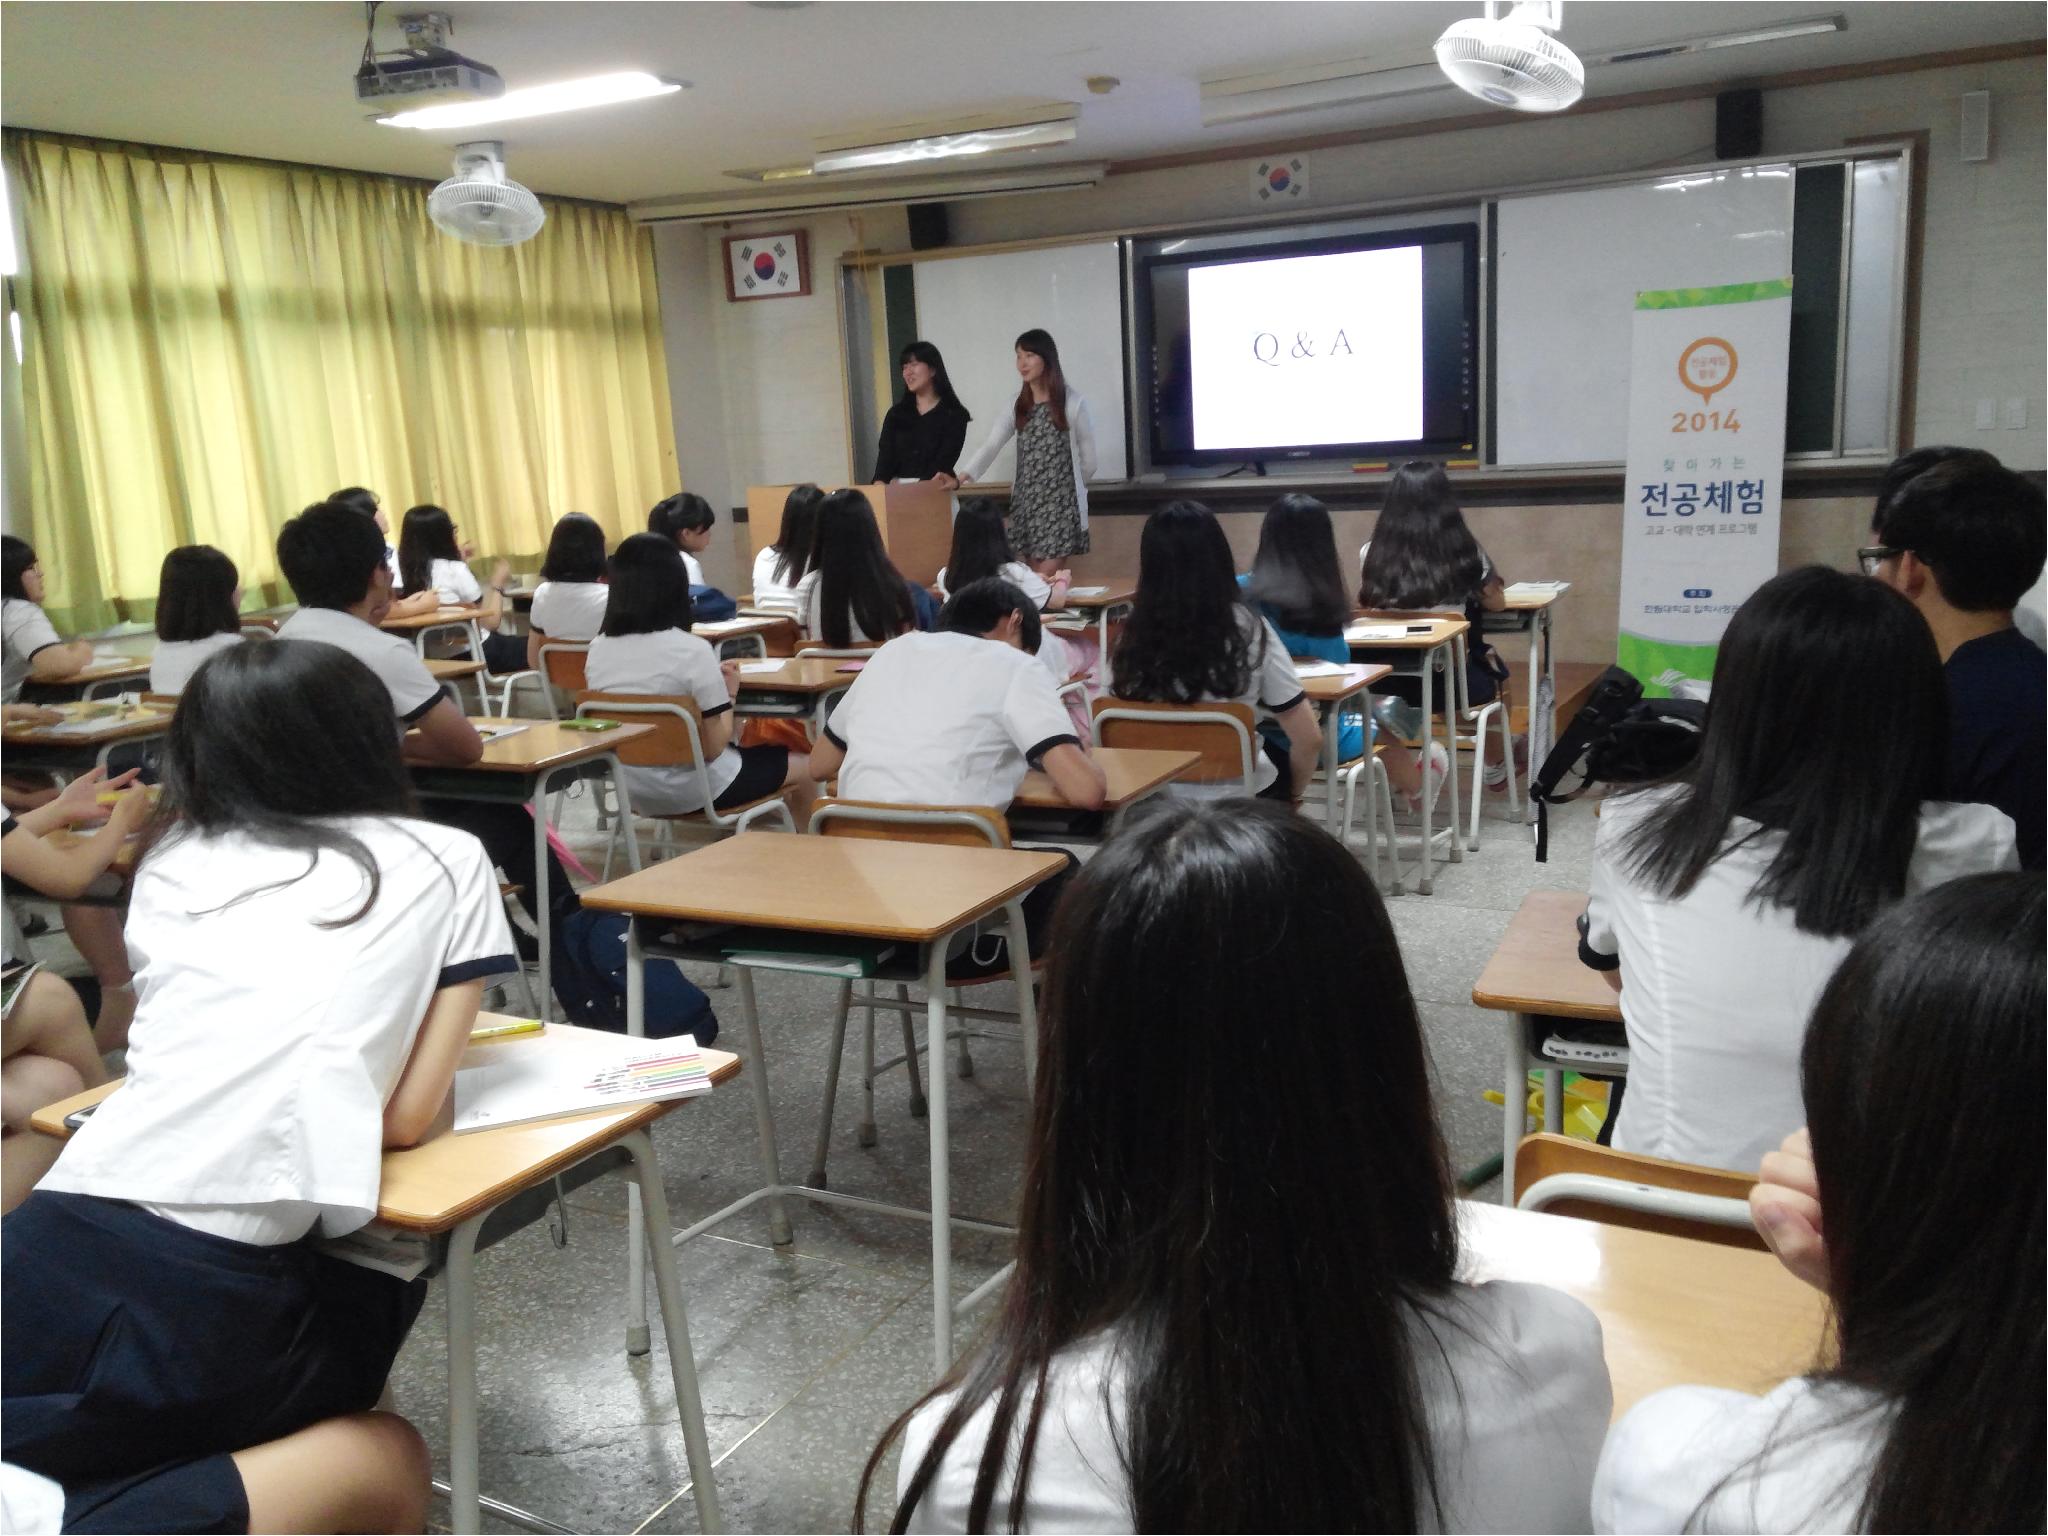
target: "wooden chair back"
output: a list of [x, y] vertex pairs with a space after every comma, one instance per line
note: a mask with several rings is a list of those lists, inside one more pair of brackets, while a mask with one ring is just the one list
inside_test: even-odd
[[1009, 829], [1002, 810], [985, 806], [899, 805], [825, 797], [812, 810], [810, 829], [818, 835], [912, 842], [952, 846], [1008, 848], [1011, 844]]
[[620, 744], [614, 751], [622, 765], [642, 767], [690, 767], [700, 762], [701, 714], [696, 701], [689, 696], [630, 694], [587, 690], [576, 695], [578, 717], [654, 726], [653, 733]]
[[1625, 1152], [1577, 1138], [1540, 1132], [1522, 1139], [1516, 1152], [1514, 1197], [1518, 1205], [1529, 1191], [1544, 1180], [1559, 1175], [1578, 1175], [1614, 1185], [1612, 1201], [1590, 1187], [1585, 1194], [1543, 1201], [1534, 1207], [1552, 1213], [1738, 1247], [1768, 1250], [1755, 1229], [1616, 1203], [1622, 1198], [1653, 1204], [1655, 1198], [1629, 1194], [1632, 1186], [1745, 1203], [1757, 1178], [1747, 1174]]
[[175, 712], [179, 704], [181, 695], [177, 694], [144, 691], [140, 696], [141, 703], [146, 706], [150, 706]]
[[786, 658], [795, 655], [802, 640], [801, 626], [795, 616], [768, 609], [760, 612], [777, 620], [773, 626], [760, 632], [764, 656], [771, 658]]
[[[1140, 702], [1104, 695], [1091, 701], [1098, 746], [1198, 752], [1200, 760], [1180, 779], [1189, 783], [1244, 783], [1249, 793], [1248, 772], [1255, 771], [1259, 747], [1255, 713], [1249, 705], [1229, 702], [1186, 704]], [[1187, 719], [1189, 715], [1225, 716], [1229, 719]], [[1248, 770], [1246, 759], [1247, 741], [1252, 759]], [[1143, 715], [1144, 719], [1121, 718], [1126, 715]]]

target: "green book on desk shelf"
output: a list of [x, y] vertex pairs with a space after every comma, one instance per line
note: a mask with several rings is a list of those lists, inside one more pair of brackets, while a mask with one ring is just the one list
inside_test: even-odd
[[869, 978], [899, 948], [894, 942], [792, 930], [747, 928], [734, 930], [729, 941], [720, 946], [727, 961], [851, 979]]

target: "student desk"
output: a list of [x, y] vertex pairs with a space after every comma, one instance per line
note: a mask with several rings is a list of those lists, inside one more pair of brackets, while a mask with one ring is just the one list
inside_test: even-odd
[[[1445, 704], [1450, 761], [1443, 788], [1449, 794], [1448, 859], [1453, 862], [1462, 862], [1464, 844], [1457, 830], [1460, 822], [1455, 713], [1457, 683], [1450, 669], [1456, 664], [1458, 644], [1471, 628], [1465, 619], [1445, 616], [1369, 615], [1354, 618], [1344, 635], [1353, 652], [1403, 651], [1415, 654], [1420, 677], [1424, 745], [1436, 739], [1437, 722], [1432, 691], [1436, 672], [1441, 667], [1448, 695]], [[1433, 894], [1434, 800], [1425, 794], [1421, 815], [1420, 894]], [[1366, 635], [1361, 632], [1399, 626], [1405, 631], [1400, 635]]]
[[[1326, 807], [1326, 825], [1341, 841], [1349, 830], [1337, 826], [1339, 799], [1337, 791], [1341, 721], [1344, 704], [1357, 698], [1392, 671], [1391, 666], [1383, 664], [1350, 664], [1341, 673], [1299, 678], [1302, 688], [1320, 715], [1322, 731], [1322, 771], [1325, 779]], [[1366, 751], [1370, 751], [1370, 735], [1368, 731]]]
[[[859, 673], [842, 671], [848, 659], [833, 657], [795, 657], [784, 660], [772, 670], [742, 671], [737, 680], [738, 691], [733, 707], [740, 716], [768, 716], [793, 717], [805, 720], [814, 740], [825, 723], [832, 700], [852, 686]], [[758, 663], [742, 663], [744, 668]]]
[[[1002, 910], [1013, 953], [1028, 953], [1020, 898], [1065, 865], [1062, 854], [749, 831], [582, 893], [584, 907], [628, 915], [628, 1016], [630, 1033], [642, 1032], [647, 955], [724, 962], [727, 948], [747, 948], [750, 929], [880, 941], [895, 948], [872, 969], [881, 980], [922, 981], [927, 988], [928, 1039], [936, 1060], [946, 1038], [949, 988], [944, 969], [949, 941], [984, 917]], [[736, 964], [764, 1182], [760, 1188], [675, 1235], [677, 1244], [692, 1239], [757, 1203], [767, 1202], [771, 1240], [780, 1245], [792, 1239], [784, 1195], [931, 1222], [934, 1364], [943, 1373], [952, 1360], [951, 1222], [1004, 1232], [1009, 1228], [952, 1217], [945, 1070], [936, 1066], [928, 1078], [931, 1209], [922, 1211], [783, 1180], [780, 1170], [751, 961]], [[1036, 1016], [1031, 986], [1022, 980], [1016, 988], [1028, 1080], [1035, 1074]]]
[[639, 868], [639, 851], [616, 749], [619, 743], [653, 731], [653, 726], [623, 725], [601, 732], [569, 730], [559, 722], [472, 718], [472, 725], [518, 727], [513, 734], [485, 742], [480, 761], [460, 767], [407, 760], [416, 790], [424, 797], [526, 805], [532, 813], [537, 872], [541, 871], [541, 889], [530, 894], [537, 919], [540, 975], [539, 1004], [543, 1019], [553, 1019], [554, 999], [551, 988], [551, 918], [544, 877], [548, 857], [545, 797], [555, 780], [609, 774], [621, 813], [630, 867]]
[[[1570, 582], [1533, 582], [1510, 584], [1505, 590], [1504, 608], [1482, 616], [1482, 630], [1487, 633], [1529, 633], [1528, 698], [1528, 761], [1531, 780], [1547, 757], [1555, 736], [1556, 672], [1552, 633], [1552, 606], [1572, 587]], [[1527, 807], [1527, 822], [1536, 823], [1536, 808], [1533, 800]]]
[[[1189, 751], [1094, 747], [1089, 754], [1105, 774], [1106, 792], [1101, 813], [1110, 826], [1129, 808], [1163, 790], [1172, 781], [1187, 773], [1199, 760], [1201, 754]], [[1010, 808], [1014, 821], [1016, 812], [1071, 813], [1074, 809], [1045, 772], [1033, 769], [1023, 779]]]
[[480, 708], [487, 707], [481, 676], [485, 668], [480, 660], [427, 659], [423, 662], [429, 673], [437, 681], [448, 685], [459, 699], [460, 691], [455, 685], [464, 678], [474, 679]]
[[[1110, 651], [1110, 624], [1128, 614], [1136, 597], [1136, 582], [1122, 579], [1099, 578], [1078, 583], [1081, 588], [1097, 587], [1102, 590], [1091, 592], [1069, 591], [1063, 612], [1070, 611], [1080, 615], [1084, 622], [1093, 622], [1097, 629], [1100, 658], [1106, 664]], [[1058, 628], [1056, 615], [1047, 615], [1047, 622]]]
[[[690, 1099], [636, 1105], [463, 1134], [444, 1131], [413, 1148], [384, 1152], [377, 1221], [430, 1239], [429, 1275], [442, 1275], [447, 1288], [451, 1523], [457, 1533], [482, 1530], [478, 1466], [477, 1345], [475, 1254], [541, 1219], [558, 1194], [620, 1167], [631, 1167], [639, 1206], [651, 1235], [669, 1232], [663, 1179], [647, 1127]], [[700, 1530], [723, 1530], [681, 1287], [671, 1249], [656, 1241], [655, 1278]], [[67, 1138], [64, 1116], [117, 1090], [118, 1081], [45, 1107], [31, 1117], [35, 1131]], [[702, 1053], [714, 1085], [728, 1081], [741, 1070], [736, 1056], [706, 1048]], [[533, 1529], [555, 1528], [493, 1501], [493, 1510]], [[511, 1020], [487, 1013], [478, 1015], [479, 1025]]]
[[[1577, 956], [1577, 921], [1588, 900], [1583, 893], [1539, 890], [1527, 894], [1471, 992], [1475, 1006], [1503, 1013], [1504, 1087], [1501, 1204], [1512, 1205], [1516, 1149], [1523, 1132], [1528, 1070], [1544, 1073], [1544, 1130], [1562, 1130], [1562, 1072], [1572, 1064], [1543, 1056], [1540, 1043], [1550, 1021], [1564, 1019], [1619, 1025], [1622, 1019], [1619, 997], [1605, 975], [1583, 964]], [[1625, 1077], [1626, 1063], [1586, 1063], [1585, 1070]]]
[[149, 646], [149, 650], [131, 651], [117, 641], [94, 642], [93, 662], [83, 670], [58, 686], [79, 687], [81, 697], [88, 700], [110, 693], [119, 693], [129, 684], [146, 687], [153, 660], [153, 637], [142, 637], [142, 642]]
[[472, 658], [481, 658], [482, 646], [476, 622], [483, 616], [480, 608], [467, 606], [451, 607], [444, 606], [432, 612], [400, 618], [384, 620], [380, 627], [388, 632], [410, 634], [422, 659], [426, 658], [428, 636], [445, 630], [454, 630], [465, 634]]
[[[124, 714], [109, 715], [96, 722], [104, 728], [83, 733], [60, 726], [14, 725], [0, 734], [7, 769], [75, 775], [96, 766], [105, 766], [113, 747], [159, 738], [169, 732], [172, 711], [144, 704]], [[107, 704], [81, 702], [50, 706], [75, 719], [84, 718], [87, 711], [107, 708]]]
[[1767, 1253], [1572, 1218], [1459, 1202], [1464, 1279], [1506, 1279], [1550, 1285], [1584, 1302], [1601, 1321], [1616, 1419], [1643, 1398], [1668, 1386], [1699, 1384], [1757, 1393], [1813, 1368], [1824, 1344], [1827, 1309], [1823, 1295], [1795, 1278]]
[[[765, 635], [781, 626], [786, 621], [778, 616], [742, 614], [732, 619], [692, 624], [692, 634], [711, 642], [721, 659], [728, 655], [761, 658], [766, 656]], [[728, 653], [728, 644], [734, 648]]]

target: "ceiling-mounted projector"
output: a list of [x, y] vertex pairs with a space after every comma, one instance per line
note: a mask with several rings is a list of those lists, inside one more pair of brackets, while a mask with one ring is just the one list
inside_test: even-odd
[[1469, 94], [1499, 106], [1526, 112], [1555, 112], [1579, 101], [1584, 89], [1584, 66], [1573, 51], [1552, 35], [1561, 25], [1562, 0], [1523, 0], [1502, 18], [1497, 0], [1486, 0], [1486, 16], [1455, 22], [1436, 42], [1434, 50], [1440, 68], [1453, 83]]
[[401, 14], [397, 19], [406, 43], [400, 50], [376, 54], [366, 41], [362, 61], [354, 77], [356, 100], [374, 107], [380, 116], [396, 110], [496, 98], [506, 90], [502, 77], [490, 66], [459, 55], [447, 46], [452, 34], [452, 22], [445, 12]]

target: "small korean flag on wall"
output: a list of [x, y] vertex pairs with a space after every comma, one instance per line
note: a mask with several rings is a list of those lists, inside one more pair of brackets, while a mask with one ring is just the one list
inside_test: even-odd
[[1308, 198], [1308, 168], [1305, 154], [1256, 162], [1252, 169], [1250, 188], [1254, 205], [1267, 206], [1290, 202], [1306, 202]]
[[728, 299], [735, 301], [764, 298], [806, 295], [811, 291], [806, 232], [800, 231], [729, 237], [725, 241]]

